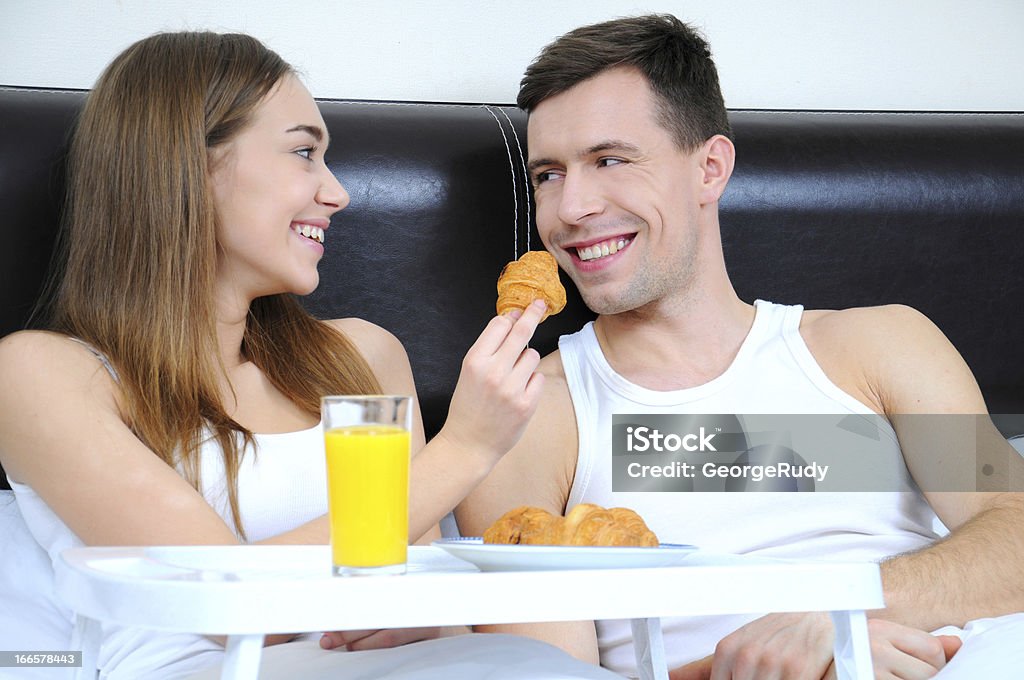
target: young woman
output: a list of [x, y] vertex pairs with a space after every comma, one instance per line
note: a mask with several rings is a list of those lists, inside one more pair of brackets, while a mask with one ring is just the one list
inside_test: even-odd
[[[318, 284], [317, 263], [330, 243], [329, 218], [348, 204], [348, 195], [324, 163], [328, 132], [312, 97], [280, 57], [249, 36], [170, 32], [136, 42], [110, 64], [87, 99], [70, 149], [68, 218], [62, 246], [64, 268], [54, 291], [51, 330], [18, 332], [0, 341], [0, 459], [11, 480], [26, 538], [48, 569], [64, 548], [76, 545], [228, 544], [237, 542], [326, 543], [328, 538], [319, 399], [329, 393], [415, 393], [411, 371], [401, 343], [380, 327], [355, 319], [316, 321], [291, 296], [310, 293]], [[537, 303], [518, 318], [498, 317], [490, 322], [466, 357], [446, 425], [428, 445], [416, 412], [409, 537], [433, 538], [437, 522], [482, 478], [519, 437], [540, 396], [537, 352], [525, 348], [544, 310]], [[202, 636], [160, 634], [106, 627], [100, 661], [104, 677], [181, 678], [219, 663], [221, 647]], [[42, 584], [34, 597], [23, 597], [3, 625], [5, 643], [27, 643], [26, 649], [69, 649], [70, 615]], [[529, 677], [512, 660], [531, 658], [551, 668], [543, 677], [599, 677], [601, 673], [524, 639], [466, 636], [420, 644], [444, 647], [434, 658], [452, 658], [471, 650], [526, 647], [495, 659], [513, 677]], [[281, 665], [289, 677], [312, 677], [314, 665], [334, 677], [347, 677], [360, 655], [322, 650], [315, 639], [267, 649], [265, 670]], [[391, 632], [384, 642], [362, 641], [363, 646], [385, 646], [438, 634], [423, 630]], [[384, 678], [388, 653], [410, 653], [416, 646], [372, 653], [384, 664], [362, 672]]]

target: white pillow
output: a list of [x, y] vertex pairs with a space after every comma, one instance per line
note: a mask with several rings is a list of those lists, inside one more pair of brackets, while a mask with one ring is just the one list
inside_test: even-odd
[[56, 604], [53, 597], [54, 579], [52, 563], [49, 556], [36, 541], [30, 532], [21, 514], [13, 492], [8, 490], [0, 490], [0, 603], [0, 640], [4, 649], [21, 650], [68, 650], [73, 622], [73, 612]]

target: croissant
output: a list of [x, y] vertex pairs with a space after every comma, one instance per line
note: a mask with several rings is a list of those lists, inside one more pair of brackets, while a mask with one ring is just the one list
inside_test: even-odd
[[659, 542], [656, 536], [637, 513], [627, 508], [616, 508], [606, 509], [594, 504], [579, 504], [571, 509], [565, 517], [556, 516], [540, 508], [523, 506], [508, 511], [483, 533], [483, 543], [497, 544], [658, 547]]
[[547, 251], [528, 251], [522, 257], [505, 265], [499, 277], [497, 284], [498, 299], [496, 305], [497, 313], [501, 315], [513, 309], [525, 309], [534, 299], [543, 298], [548, 306], [542, 320], [561, 311], [566, 305], [566, 292], [559, 279], [557, 262]]
[[522, 506], [506, 513], [486, 530], [483, 537], [485, 543], [504, 544], [513, 544], [528, 543], [539, 539], [541, 532], [551, 528], [553, 516], [548, 512], [540, 508], [526, 506]]

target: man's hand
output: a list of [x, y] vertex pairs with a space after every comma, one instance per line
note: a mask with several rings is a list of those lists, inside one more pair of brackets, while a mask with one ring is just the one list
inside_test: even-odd
[[441, 627], [426, 627], [424, 628], [409, 628], [374, 630], [358, 630], [327, 632], [320, 638], [320, 646], [324, 649], [330, 649], [343, 648], [349, 651], [358, 651], [396, 647], [418, 641], [437, 638], [441, 636]]
[[769, 615], [752, 621], [724, 638], [719, 642], [713, 655], [673, 670], [669, 675], [671, 680], [821, 680], [832, 659], [833, 633], [830, 617], [823, 613], [786, 613]]
[[709, 680], [821, 680], [831, 662], [834, 636], [830, 616], [824, 613], [786, 613], [769, 615], [751, 622], [721, 640], [716, 647]]
[[[927, 680], [938, 673], [961, 647], [962, 641], [957, 636], [945, 635], [937, 636], [912, 628], [880, 619], [870, 619], [868, 623], [874, 678], [884, 680]], [[833, 662], [823, 680], [837, 680]]]
[[[670, 671], [669, 680], [836, 680], [832, 654], [834, 635], [829, 615], [820, 613], [806, 614], [775, 614], [760, 618], [739, 629], [719, 642], [715, 654]], [[922, 631], [881, 619], [870, 619], [868, 625], [874, 673], [875, 678], [911, 680], [924, 680], [935, 675], [960, 648], [960, 640], [954, 636], [934, 636]]]

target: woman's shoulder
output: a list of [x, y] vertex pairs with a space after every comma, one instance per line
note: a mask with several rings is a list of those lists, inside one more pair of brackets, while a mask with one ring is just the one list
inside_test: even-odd
[[404, 346], [398, 338], [386, 329], [366, 320], [353, 317], [323, 321], [328, 325], [344, 334], [356, 347], [369, 363], [376, 373], [382, 368], [397, 360], [404, 362], [408, 361]]
[[0, 367], [15, 371], [22, 369], [31, 371], [35, 367], [48, 364], [54, 361], [83, 359], [90, 354], [83, 344], [74, 340], [68, 336], [56, 332], [35, 330], [16, 331], [0, 339]]
[[[52, 413], [63, 422], [65, 414], [73, 411], [93, 424], [103, 422], [106, 415], [120, 417], [116, 383], [101, 361], [83, 344], [56, 332], [22, 331], [4, 337], [0, 342], [0, 450], [7, 456], [15, 456], [17, 451], [41, 451], [52, 441], [47, 433], [40, 434]], [[10, 471], [10, 460], [5, 458], [4, 465]]]
[[84, 343], [77, 341], [66, 335], [49, 331], [27, 330], [13, 333], [0, 339], [0, 372], [7, 387], [19, 391], [25, 387], [32, 386], [44, 391], [49, 388], [62, 388], [75, 384], [85, 384], [99, 377], [105, 383], [112, 384], [112, 379], [98, 357]]
[[362, 350], [364, 345], [370, 346], [379, 345], [396, 345], [401, 347], [401, 343], [396, 336], [381, 326], [360, 318], [352, 317], [323, 321], [328, 325], [341, 332], [353, 342]]

